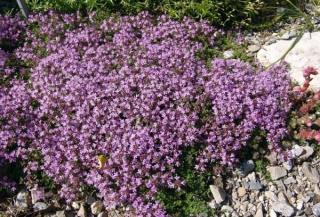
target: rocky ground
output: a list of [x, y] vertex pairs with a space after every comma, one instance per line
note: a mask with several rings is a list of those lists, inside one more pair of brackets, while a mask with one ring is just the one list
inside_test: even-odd
[[308, 217], [311, 216], [320, 216], [320, 190], [319, 186], [320, 178], [319, 169], [320, 163], [320, 159], [312, 156], [314, 152], [313, 148], [308, 146], [301, 146], [295, 145], [291, 151], [294, 157], [291, 161], [278, 165], [272, 165], [273, 162], [276, 162], [275, 156], [269, 156], [269, 160], [271, 161], [271, 165], [266, 167], [265, 174], [255, 171], [255, 165], [252, 159], [243, 163], [240, 169], [234, 172], [233, 177], [228, 179], [225, 187], [222, 182], [210, 186], [211, 191], [214, 199], [210, 203], [210, 207], [222, 210], [221, 216], [265, 217], [294, 216]]

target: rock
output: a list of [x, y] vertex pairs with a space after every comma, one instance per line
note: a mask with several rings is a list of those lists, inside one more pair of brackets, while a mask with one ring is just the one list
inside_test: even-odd
[[281, 36], [280, 40], [281, 39], [284, 40], [288, 40], [293, 38], [296, 37], [297, 33], [295, 30], [290, 31], [286, 32]]
[[284, 168], [288, 171], [291, 171], [293, 167], [293, 161], [289, 160], [287, 161], [282, 164]]
[[287, 175], [287, 172], [285, 168], [278, 166], [273, 166], [266, 169], [269, 171], [269, 172], [271, 176], [272, 180], [277, 180]]
[[80, 209], [80, 202], [78, 201], [74, 201], [74, 203], [73, 201], [71, 205], [73, 209], [78, 210]]
[[26, 208], [28, 208], [31, 203], [30, 196], [28, 192], [26, 191], [22, 191], [18, 193], [16, 198], [15, 205], [16, 206], [23, 209]]
[[225, 200], [226, 196], [226, 195], [225, 191], [221, 188], [217, 186], [213, 185], [211, 185], [209, 186], [212, 194], [216, 202], [216, 203], [220, 204], [221, 203]]
[[214, 201], [216, 200], [211, 200], [208, 204], [209, 207], [213, 209], [215, 209], [219, 207], [219, 205]]
[[256, 45], [251, 45], [249, 46], [248, 47], [248, 51], [251, 53], [255, 53], [259, 51], [261, 47], [262, 46]]
[[33, 205], [33, 209], [36, 211], [43, 211], [48, 209], [49, 207], [49, 205], [43, 202], [37, 202]]
[[260, 206], [257, 211], [254, 217], [264, 217], [262, 206]]
[[296, 158], [302, 155], [304, 151], [304, 148], [303, 147], [298, 145], [294, 145], [292, 151], [291, 149], [292, 157], [295, 158]]
[[245, 176], [247, 175], [255, 169], [255, 165], [253, 161], [254, 160], [248, 160], [241, 164], [240, 170], [242, 175]]
[[320, 203], [315, 204], [312, 208], [312, 212], [316, 217], [320, 217]]
[[68, 212], [64, 210], [60, 211], [58, 211], [56, 212], [54, 217], [74, 217], [74, 214], [72, 212]]
[[83, 204], [81, 204], [80, 207], [79, 211], [77, 212], [77, 216], [82, 217], [87, 217], [88, 215], [86, 210]]
[[108, 213], [106, 212], [103, 212], [99, 213], [97, 217], [108, 217]]
[[295, 211], [293, 207], [287, 203], [285, 202], [281, 202], [279, 201], [272, 204], [272, 209], [276, 212], [281, 214], [286, 217], [290, 217], [294, 215]]
[[227, 205], [223, 205], [221, 209], [222, 213], [223, 212], [231, 213], [234, 212], [234, 209], [231, 207]]
[[303, 147], [304, 151], [303, 154], [298, 158], [301, 160], [306, 160], [314, 153], [314, 149], [310, 146], [305, 146]]
[[[312, 66], [316, 68], [320, 68], [320, 32], [313, 32], [312, 34], [308, 33], [305, 33], [300, 41], [296, 45], [288, 54], [284, 60], [289, 63], [290, 67], [290, 76], [292, 80], [298, 82], [299, 85], [303, 85], [304, 82], [303, 71], [306, 66]], [[275, 43], [269, 45], [263, 46], [264, 47], [258, 51], [257, 57], [260, 63], [265, 66], [269, 66], [280, 58], [291, 46], [295, 39], [288, 40], [280, 40]], [[313, 76], [313, 79], [310, 83], [310, 89], [315, 91], [320, 89], [320, 74]]]
[[232, 50], [226, 50], [228, 51], [224, 51], [223, 54], [223, 55], [225, 59], [229, 59], [233, 57], [234, 53], [234, 51]]
[[296, 181], [293, 177], [289, 177], [285, 179], [284, 182], [285, 185], [295, 184], [296, 182]]
[[269, 212], [270, 217], [277, 217], [277, 215], [275, 211], [271, 209]]
[[266, 156], [266, 157], [270, 163], [272, 165], [276, 165], [278, 161], [277, 156], [278, 155], [274, 152], [271, 152], [270, 154]]
[[249, 181], [248, 183], [250, 191], [251, 190], [261, 190], [263, 188], [262, 184], [258, 181]]
[[238, 195], [239, 197], [243, 197], [246, 193], [246, 189], [243, 187], [239, 187], [237, 190]]
[[297, 200], [297, 204], [296, 208], [299, 210], [303, 210], [302, 209], [304, 205], [304, 204], [303, 200]]
[[90, 207], [91, 207], [91, 210], [92, 214], [96, 215], [103, 211], [104, 206], [102, 202], [103, 201], [97, 201], [93, 203], [92, 203]]
[[274, 202], [278, 200], [278, 199], [275, 193], [271, 191], [266, 191], [265, 194], [266, 197], [270, 200]]
[[305, 176], [312, 182], [318, 184], [320, 180], [320, 175], [317, 169], [311, 166], [310, 163], [304, 162], [302, 165], [302, 171]]

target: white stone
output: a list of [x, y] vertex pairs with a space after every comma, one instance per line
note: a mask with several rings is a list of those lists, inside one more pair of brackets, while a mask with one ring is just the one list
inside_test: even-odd
[[252, 53], [258, 52], [259, 51], [261, 47], [258, 45], [252, 45], [248, 46], [248, 51]]
[[87, 217], [88, 215], [86, 210], [83, 204], [81, 204], [80, 207], [79, 211], [77, 212], [77, 216], [82, 217]]
[[277, 217], [277, 215], [275, 211], [271, 209], [269, 212], [269, 216], [272, 217]]
[[297, 200], [297, 204], [296, 207], [298, 210], [302, 210], [302, 209], [304, 205], [304, 204], [303, 200]]
[[312, 208], [312, 210], [313, 214], [317, 217], [320, 217], [320, 203], [315, 204]]
[[271, 176], [272, 180], [276, 180], [281, 178], [287, 175], [287, 172], [285, 168], [283, 167], [277, 166], [273, 166], [266, 169], [269, 171], [269, 172]]
[[73, 201], [71, 205], [72, 207], [72, 208], [76, 210], [80, 209], [80, 202], [76, 201], [74, 201], [74, 203]]
[[262, 206], [260, 206], [257, 211], [254, 217], [264, 217], [264, 215], [263, 211]]
[[33, 206], [34, 210], [37, 211], [43, 211], [49, 208], [49, 207], [46, 203], [42, 202], [36, 202]]
[[208, 204], [209, 207], [213, 209], [215, 209], [219, 207], [219, 205], [214, 201], [216, 200], [211, 200]]
[[30, 200], [30, 196], [28, 192], [26, 191], [22, 191], [18, 193], [16, 198], [15, 205], [16, 206], [20, 208], [28, 208], [28, 205], [29, 207], [31, 201]]
[[212, 194], [216, 202], [216, 203], [220, 204], [221, 203], [225, 200], [226, 195], [225, 191], [221, 188], [220, 187], [213, 185], [211, 185], [209, 186]]
[[[312, 66], [316, 68], [320, 69], [320, 32], [316, 32], [309, 34], [310, 33], [305, 33], [300, 41], [296, 45], [289, 53], [284, 60], [289, 63], [291, 67], [290, 74], [291, 78], [295, 81], [302, 85], [304, 81], [303, 74], [303, 70], [308, 66]], [[279, 40], [275, 43], [268, 45], [263, 46], [259, 51], [257, 55], [258, 60], [265, 66], [268, 66], [278, 60], [291, 46], [295, 39], [294, 38], [290, 40]], [[310, 88], [314, 90], [320, 90], [320, 74], [316, 75], [310, 84]]]
[[100, 211], [101, 213], [104, 207], [102, 201], [97, 201], [93, 203], [92, 203], [90, 207], [91, 209], [92, 214], [96, 215], [100, 213]]
[[234, 53], [234, 51], [232, 50], [226, 50], [228, 51], [224, 51], [223, 54], [224, 58], [229, 59], [233, 57]]
[[291, 151], [292, 155], [294, 158], [297, 157], [301, 156], [303, 154], [304, 150], [304, 149], [303, 147], [298, 145], [294, 145], [292, 150]]
[[314, 149], [310, 146], [305, 146], [303, 147], [304, 151], [303, 153], [299, 158], [299, 159], [304, 160], [308, 159], [314, 152]]
[[284, 216], [289, 217], [293, 216], [295, 212], [294, 208], [287, 203], [285, 202], [281, 202], [279, 201], [272, 204], [272, 209], [276, 212], [282, 214]]

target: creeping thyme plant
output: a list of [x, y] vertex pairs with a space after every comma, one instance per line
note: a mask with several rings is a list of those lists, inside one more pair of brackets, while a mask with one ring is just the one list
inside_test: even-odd
[[[286, 65], [279, 65], [267, 70], [257, 69], [239, 60], [213, 59], [209, 65], [197, 55], [204, 49], [204, 45], [214, 47], [220, 32], [204, 21], [199, 22], [186, 18], [181, 21], [175, 21], [165, 16], [154, 17], [144, 12], [136, 16], [112, 17], [100, 23], [95, 21], [94, 16], [82, 17], [78, 14], [63, 15], [51, 12], [31, 16], [27, 24], [17, 18], [0, 17], [1, 39], [0, 65], [2, 76], [0, 86], [0, 167], [18, 159], [24, 161], [24, 170], [29, 176], [38, 171], [42, 171], [58, 185], [60, 196], [70, 202], [78, 197], [79, 188], [84, 185], [92, 186], [104, 201], [107, 209], [122, 206], [131, 206], [137, 216], [169, 216], [159, 198], [160, 189], [182, 190], [187, 183], [178, 171], [182, 165], [182, 155], [186, 149], [198, 149], [193, 168], [200, 172], [208, 172], [212, 164], [232, 166], [236, 163], [239, 151], [245, 146], [252, 133], [258, 129], [266, 133], [270, 151], [281, 152], [280, 140], [286, 135], [286, 119], [291, 107], [290, 98], [291, 88]], [[20, 34], [24, 34], [24, 43], [17, 48], [5, 50], [8, 38], [13, 44]], [[18, 68], [9, 63], [15, 60], [22, 65]], [[33, 157], [36, 152], [41, 161]]]

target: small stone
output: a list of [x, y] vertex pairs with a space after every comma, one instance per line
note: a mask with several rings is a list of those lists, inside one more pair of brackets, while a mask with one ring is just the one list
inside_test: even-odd
[[243, 187], [239, 187], [237, 190], [238, 195], [239, 197], [243, 197], [246, 193], [246, 189]]
[[275, 193], [271, 191], [266, 191], [265, 194], [266, 197], [270, 200], [274, 202], [278, 200], [278, 199]]
[[278, 193], [278, 201], [283, 202], [288, 202], [287, 196], [281, 191]]
[[37, 202], [33, 205], [33, 209], [36, 211], [43, 211], [48, 209], [49, 207], [50, 206], [43, 202]]
[[250, 181], [248, 182], [249, 186], [249, 189], [252, 190], [261, 190], [263, 188], [262, 184], [258, 181]]
[[225, 191], [221, 188], [217, 186], [213, 185], [211, 185], [209, 186], [212, 194], [216, 202], [216, 203], [220, 204], [221, 203], [225, 200], [226, 196], [226, 195]]
[[281, 202], [279, 201], [272, 204], [272, 209], [276, 212], [282, 214], [283, 216], [290, 217], [294, 215], [295, 211], [293, 207], [287, 203], [285, 202]]
[[77, 216], [82, 217], [87, 217], [88, 215], [86, 210], [83, 204], [81, 204], [80, 207], [79, 211], [77, 212]]
[[67, 212], [64, 210], [62, 211], [58, 211], [55, 213], [55, 217], [69, 217], [73, 216], [71, 213]]
[[104, 207], [103, 203], [101, 201], [97, 201], [93, 203], [92, 203], [90, 207], [91, 207], [91, 210], [92, 214], [96, 215], [100, 213], [100, 211], [101, 213]]
[[28, 208], [28, 206], [29, 206], [31, 202], [29, 193], [26, 191], [22, 191], [18, 193], [16, 198], [15, 205], [16, 206], [20, 208]]
[[299, 159], [303, 160], [307, 160], [312, 154], [313, 156], [314, 150], [311, 146], [303, 146], [304, 152], [299, 158]]
[[248, 47], [248, 51], [252, 53], [255, 53], [259, 51], [261, 47], [262, 46], [256, 45], [251, 45], [249, 46]]
[[273, 166], [266, 169], [269, 171], [269, 172], [271, 176], [272, 180], [277, 180], [287, 175], [287, 172], [285, 168], [278, 166]]
[[221, 211], [225, 212], [230, 213], [234, 212], [234, 209], [231, 207], [227, 205], [223, 205], [221, 209]]
[[242, 163], [240, 169], [243, 176], [246, 176], [247, 175], [255, 169], [255, 165], [253, 161], [254, 160], [247, 160], [249, 161], [244, 161], [246, 162]]
[[293, 167], [293, 161], [289, 160], [287, 161], [282, 164], [284, 168], [288, 171], [291, 171]]
[[315, 204], [312, 208], [312, 212], [316, 217], [320, 217], [320, 203]]
[[312, 167], [310, 163], [304, 162], [302, 165], [302, 171], [305, 176], [312, 182], [318, 184], [320, 181], [320, 175], [317, 169], [313, 167]]
[[271, 152], [270, 154], [266, 156], [266, 157], [270, 163], [272, 165], [276, 165], [278, 161], [277, 158], [277, 154], [275, 152]]
[[80, 209], [80, 203], [81, 202], [75, 201], [74, 202], [73, 201], [71, 205], [73, 209], [78, 210]]
[[232, 50], [226, 50], [228, 51], [224, 51], [223, 54], [223, 55], [225, 59], [229, 59], [233, 57], [234, 53], [234, 51]]
[[293, 31], [289, 31], [283, 34], [281, 37], [282, 40], [289, 40], [295, 37], [296, 37], [297, 34], [295, 30], [291, 30]]
[[254, 217], [264, 217], [262, 206], [260, 206], [257, 211]]
[[208, 204], [209, 207], [213, 209], [215, 209], [219, 207], [219, 205], [214, 201], [216, 200], [211, 200]]
[[106, 212], [103, 212], [99, 213], [97, 217], [108, 217], [108, 213]]
[[296, 181], [293, 177], [289, 177], [285, 179], [284, 182], [285, 185], [288, 185], [296, 183]]
[[277, 217], [277, 215], [275, 211], [271, 209], [269, 212], [270, 217]]
[[302, 155], [304, 151], [304, 148], [303, 147], [298, 145], [294, 145], [292, 150], [291, 151], [293, 157], [296, 158]]
[[302, 210], [304, 204], [303, 200], [297, 200], [297, 204], [296, 207], [298, 210]]

